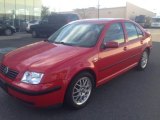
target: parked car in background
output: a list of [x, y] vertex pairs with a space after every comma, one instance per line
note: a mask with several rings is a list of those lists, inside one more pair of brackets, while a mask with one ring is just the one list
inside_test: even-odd
[[150, 27], [151, 27], [151, 22], [152, 18], [148, 16], [142, 15], [138, 15], [140, 16], [136, 16], [135, 21], [137, 23], [143, 27], [143, 28]]
[[156, 28], [160, 28], [160, 17], [154, 17], [152, 18], [151, 27]]
[[50, 15], [44, 18], [43, 19], [40, 23], [36, 25], [33, 25], [29, 28], [31, 28], [32, 37], [39, 37], [41, 34], [41, 36], [45, 36], [47, 37], [54, 33], [56, 31], [61, 27], [66, 24], [72, 21], [80, 19], [79, 18], [77, 14], [68, 13], [70, 14], [63, 13], [59, 13], [61, 14], [56, 14]]
[[9, 36], [16, 32], [16, 31], [15, 27], [8, 24], [6, 24], [2, 22], [0, 22], [0, 34], [6, 35]]
[[25, 31], [26, 27], [26, 26], [28, 22], [27, 20], [17, 19], [12, 20], [10, 19], [6, 19], [8, 20], [4, 20], [4, 23], [8, 25], [13, 26], [15, 27], [17, 32], [20, 32]]
[[[53, 34], [48, 40], [43, 41], [32, 44], [25, 47], [20, 48], [5, 55], [0, 66], [0, 86], [11, 95], [36, 107], [46, 107], [62, 103], [65, 103], [72, 108], [77, 109], [84, 107], [88, 102], [92, 93], [94, 88], [99, 86], [107, 82], [113, 78], [135, 67], [139, 70], [144, 70], [147, 66], [150, 53], [152, 45], [151, 34], [147, 32], [140, 26], [134, 22], [129, 20], [119, 19], [94, 19], [92, 20], [81, 20], [70, 23], [66, 25]], [[102, 93], [103, 95], [108, 94], [106, 93]]]
[[26, 32], [30, 33], [31, 32], [31, 28], [29, 28], [33, 25], [35, 25], [39, 24], [40, 21], [38, 20], [31, 20], [33, 21], [29, 21], [26, 26]]

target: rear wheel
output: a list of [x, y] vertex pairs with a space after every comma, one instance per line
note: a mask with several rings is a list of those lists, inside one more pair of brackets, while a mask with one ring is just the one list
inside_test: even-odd
[[94, 84], [93, 84], [94, 79], [92, 75], [90, 73], [86, 72], [83, 72], [79, 74], [72, 80], [71, 84], [70, 84], [65, 97], [65, 101], [69, 107], [71, 107], [73, 109], [79, 109], [85, 106], [88, 102], [92, 93], [93, 88]]
[[147, 66], [148, 64], [149, 54], [147, 50], [145, 50], [142, 55], [137, 67], [139, 71], [140, 70], [144, 70]]

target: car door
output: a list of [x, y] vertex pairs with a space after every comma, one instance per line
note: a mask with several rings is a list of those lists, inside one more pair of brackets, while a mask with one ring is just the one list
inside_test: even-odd
[[50, 25], [48, 21], [48, 17], [47, 17], [43, 18], [43, 19], [38, 25], [34, 25], [32, 26], [36, 26], [36, 31], [41, 35], [48, 35], [49, 32], [48, 27], [50, 27]]
[[126, 49], [128, 50], [126, 52], [127, 56], [126, 54], [127, 58], [126, 63], [129, 67], [129, 65], [133, 65], [137, 63], [139, 60], [140, 59], [143, 46], [143, 43], [144, 35], [142, 31], [138, 26], [131, 22], [124, 22], [124, 25], [127, 37]]
[[101, 80], [97, 82], [100, 84], [103, 84], [101, 83], [105, 82], [116, 75], [126, 67], [125, 61], [126, 57], [126, 50], [125, 52], [126, 43], [124, 31], [121, 22], [116, 22], [118, 23], [114, 23], [110, 24], [106, 30], [102, 44], [102, 47], [104, 42], [105, 43], [109, 41], [115, 41], [119, 43], [119, 47], [117, 48], [107, 48], [103, 49], [103, 47], [101, 49], [99, 53], [98, 70], [98, 74], [99, 78], [97, 79]]

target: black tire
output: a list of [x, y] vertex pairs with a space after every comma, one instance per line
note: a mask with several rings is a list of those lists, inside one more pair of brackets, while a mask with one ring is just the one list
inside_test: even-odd
[[141, 71], [145, 70], [148, 64], [149, 56], [149, 54], [147, 50], [146, 50], [142, 53], [141, 58], [138, 64], [137, 69]]
[[6, 29], [4, 32], [6, 36], [11, 36], [13, 34], [11, 29]]
[[32, 33], [32, 38], [36, 38], [40, 36], [38, 34], [37, 31], [33, 30]]
[[[88, 72], [83, 72], [81, 73], [74, 77], [74, 78], [71, 82], [67, 90], [65, 97], [65, 104], [71, 108], [72, 109], [80, 109], [86, 106], [90, 99], [94, 86], [94, 77]], [[89, 86], [88, 88], [86, 86], [83, 88], [82, 87], [80, 88], [78, 84], [81, 82], [82, 78], [85, 80], [84, 78], [86, 78], [87, 82], [88, 83], [84, 82], [83, 81], [83, 85], [87, 84], [88, 86], [91, 85], [91, 90]], [[75, 97], [72, 96], [80, 96], [78, 97], [77, 97], [77, 101]], [[87, 89], [89, 89], [88, 90], [88, 94], [85, 90]], [[80, 99], [82, 100], [80, 104]], [[84, 90], [83, 92], [83, 89], [86, 89]], [[80, 90], [77, 89], [82, 89]], [[76, 91], [73, 90], [78, 90]], [[85, 94], [84, 91], [86, 92]], [[90, 94], [89, 92], [90, 90]], [[79, 100], [79, 104], [78, 102]]]

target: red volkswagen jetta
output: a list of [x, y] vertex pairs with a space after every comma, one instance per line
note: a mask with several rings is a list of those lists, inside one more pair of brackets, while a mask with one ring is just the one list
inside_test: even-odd
[[97, 20], [93, 19], [94, 20], [82, 20], [70, 23], [66, 25], [53, 34], [48, 40], [43, 41], [39, 42], [20, 48], [5, 55], [0, 65], [0, 86], [9, 94], [23, 101], [33, 105], [37, 107], [45, 107], [61, 103], [67, 103], [70, 107], [78, 109], [84, 107], [88, 102], [94, 88], [103, 84], [107, 82], [113, 78], [129, 70], [132, 68], [136, 67], [140, 70], [144, 70], [147, 65], [151, 47], [152, 46], [151, 35], [147, 32], [141, 27], [137, 24], [129, 20], [119, 19], [101, 19]]

